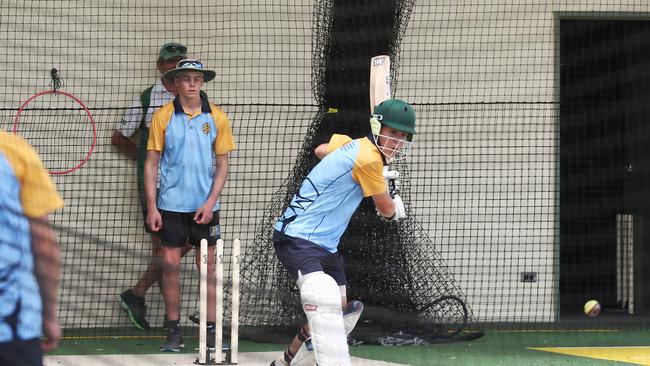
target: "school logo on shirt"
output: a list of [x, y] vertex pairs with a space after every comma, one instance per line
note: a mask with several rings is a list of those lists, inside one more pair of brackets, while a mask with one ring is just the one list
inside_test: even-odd
[[209, 123], [205, 122], [202, 128], [203, 133], [207, 135], [210, 131], [210, 127]]

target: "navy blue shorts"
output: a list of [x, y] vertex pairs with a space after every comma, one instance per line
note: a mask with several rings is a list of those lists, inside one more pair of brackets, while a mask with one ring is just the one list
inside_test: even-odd
[[320, 246], [314, 243], [304, 239], [291, 237], [275, 230], [272, 238], [277, 257], [287, 270], [290, 276], [297, 281], [298, 277], [298, 270], [303, 275], [314, 272], [322, 271], [331, 276], [340, 287], [347, 284], [344, 268], [344, 261], [339, 251], [332, 253]]
[[8, 342], [0, 342], [0, 365], [43, 366], [43, 353], [41, 349], [40, 340], [36, 339], [23, 340], [17, 339], [17, 331], [18, 315], [21, 309], [21, 303], [18, 302], [13, 313], [6, 317], [4, 320], [11, 329], [14, 339]]
[[0, 365], [10, 365], [33, 366], [43, 366], [43, 353], [41, 349], [40, 340], [38, 339], [31, 339], [29, 340], [15, 340], [4, 343], [0, 342]]
[[161, 245], [168, 247], [176, 247], [181, 248], [185, 246], [187, 242], [194, 246], [199, 246], [201, 239], [206, 239], [209, 246], [214, 246], [220, 237], [219, 215], [218, 211], [213, 213], [213, 217], [211, 222], [207, 224], [198, 224], [193, 220], [194, 212], [184, 213], [160, 210], [162, 221], [162, 228], [160, 232], [161, 241]]

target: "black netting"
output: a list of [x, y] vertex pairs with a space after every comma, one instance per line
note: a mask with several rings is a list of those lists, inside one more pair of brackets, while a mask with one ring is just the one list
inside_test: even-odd
[[[401, 172], [402, 193], [410, 216], [403, 222], [388, 225], [378, 220], [370, 201], [362, 202], [341, 242], [347, 265], [349, 298], [362, 300], [367, 308], [353, 336], [360, 340], [387, 343], [439, 342], [476, 337], [485, 327], [525, 329], [647, 328], [649, 266], [643, 265], [649, 251], [646, 223], [648, 203], [648, 120], [650, 24], [644, 17], [650, 5], [640, 1], [595, 2], [479, 1], [471, 3], [381, 0], [184, 1], [115, 1], [101, 2], [28, 0], [0, 4], [0, 96], [0, 128], [22, 135], [37, 149], [52, 177], [67, 205], [50, 217], [59, 235], [63, 263], [59, 295], [59, 317], [67, 335], [116, 336], [139, 334], [120, 307], [119, 294], [134, 286], [151, 261], [151, 238], [145, 233], [138, 190], [137, 162], [119, 152], [111, 138], [125, 114], [158, 77], [156, 62], [161, 44], [173, 41], [187, 45], [189, 54], [217, 72], [217, 78], [203, 86], [208, 98], [228, 113], [238, 147], [230, 156], [230, 176], [222, 196], [221, 228], [226, 244], [226, 278], [230, 277], [230, 242], [237, 237], [243, 241], [241, 333], [251, 338], [281, 341], [293, 335], [304, 320], [295, 286], [276, 260], [271, 244], [272, 226], [316, 160], [312, 150], [336, 132], [359, 138], [368, 132], [369, 59], [381, 53], [391, 56], [393, 95], [412, 104], [418, 117], [415, 147], [405, 162], [393, 166]], [[198, 277], [191, 254], [182, 265], [182, 323], [191, 330], [187, 317], [197, 309]], [[157, 284], [146, 292], [147, 318], [159, 333], [165, 309]], [[601, 301], [603, 313], [594, 319], [583, 315], [583, 304], [592, 298]], [[139, 133], [130, 138], [139, 144]]]

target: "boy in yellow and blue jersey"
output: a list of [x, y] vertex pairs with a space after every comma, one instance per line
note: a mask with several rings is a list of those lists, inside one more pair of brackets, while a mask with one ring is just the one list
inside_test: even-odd
[[[147, 204], [147, 224], [153, 232], [160, 231], [161, 243], [161, 258], [163, 293], [168, 324], [167, 342], [160, 347], [162, 351], [179, 352], [184, 346], [180, 323], [180, 261], [183, 248], [187, 242], [196, 248], [202, 239], [207, 239], [209, 245], [208, 258], [208, 334], [215, 334], [215, 297], [214, 246], [220, 235], [219, 221], [220, 195], [225, 184], [228, 171], [228, 155], [235, 147], [229, 120], [223, 111], [200, 96], [201, 86], [215, 77], [215, 72], [204, 68], [203, 64], [197, 60], [185, 59], [178, 62], [177, 67], [164, 74], [165, 79], [173, 81], [178, 91], [177, 97], [154, 113], [150, 129], [144, 175], [144, 185]], [[195, 250], [195, 260], [197, 267], [201, 260], [199, 251]], [[214, 336], [208, 336], [208, 346], [213, 348]], [[159, 189], [156, 191], [156, 177], [159, 177]]]
[[[146, 146], [148, 139], [148, 132], [153, 114], [158, 108], [174, 99], [176, 94], [175, 84], [161, 76], [168, 71], [174, 69], [179, 61], [187, 58], [187, 46], [174, 42], [167, 42], [160, 48], [156, 66], [160, 76], [153, 85], [144, 90], [137, 99], [125, 113], [112, 135], [111, 142], [119, 151], [136, 161], [137, 171], [136, 171], [138, 191], [142, 212], [145, 220], [147, 216], [143, 185], [143, 173], [146, 154]], [[151, 328], [146, 318], [147, 310], [145, 303], [145, 294], [154, 283], [158, 282], [160, 287], [161, 271], [159, 261], [160, 253], [160, 239], [158, 233], [153, 232], [145, 225], [146, 232], [150, 234], [151, 242], [151, 257], [146, 270], [140, 277], [133, 287], [120, 293], [120, 304], [127, 314], [129, 319], [136, 328], [142, 330], [150, 330]], [[186, 246], [183, 250], [182, 256], [186, 254], [192, 247]], [[131, 139], [139, 134], [140, 138], [137, 143]]]
[[57, 291], [60, 263], [60, 253], [55, 234], [48, 222], [48, 214], [61, 207], [63, 203], [38, 156], [25, 140], [15, 135], [0, 131], [0, 365], [42, 366], [43, 351], [51, 350], [57, 347], [61, 332], [57, 317]]
[[399, 195], [390, 191], [384, 168], [387, 162], [403, 154], [415, 133], [415, 113], [408, 103], [394, 98], [377, 105], [372, 118], [373, 132], [366, 137], [355, 139], [342, 135], [333, 135], [328, 143], [320, 145], [315, 149], [315, 154], [321, 160], [306, 177], [281, 217], [274, 226], [273, 241], [277, 257], [300, 288], [301, 300], [308, 321], [282, 356], [272, 362], [271, 366], [304, 365], [351, 365], [347, 344], [347, 335], [352, 329], [362, 310], [362, 304], [355, 302], [347, 304], [346, 293], [346, 279], [343, 259], [338, 250], [339, 241], [355, 211], [364, 197], [372, 197], [379, 216], [388, 222], [406, 218], [405, 207]]

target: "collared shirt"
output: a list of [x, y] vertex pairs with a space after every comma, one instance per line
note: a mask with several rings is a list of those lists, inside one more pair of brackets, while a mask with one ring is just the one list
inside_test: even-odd
[[[224, 112], [214, 105], [202, 100], [201, 110], [192, 116], [183, 110], [178, 97], [154, 113], [150, 129], [147, 150], [155, 150], [161, 152], [159, 179], [160, 187], [158, 193], [157, 205], [159, 209], [177, 212], [193, 212], [203, 205], [209, 195], [215, 175], [215, 156], [226, 154], [235, 148], [229, 120]], [[218, 199], [213, 211], [219, 210], [220, 204]]]
[[151, 91], [149, 108], [147, 109], [145, 121], [146, 126], [140, 126], [142, 119], [142, 106], [140, 98], [133, 102], [131, 107], [125, 113], [117, 129], [122, 135], [128, 138], [132, 137], [141, 127], [149, 128], [150, 126], [153, 114], [158, 108], [168, 103], [174, 99], [174, 95], [167, 90], [159, 78], [153, 86]]
[[33, 271], [34, 263], [29, 222], [29, 218], [41, 217], [61, 207], [63, 203], [48, 174], [43, 167], [38, 156], [26, 141], [12, 134], [0, 131], [0, 342], [10, 342], [13, 338], [12, 329], [5, 319], [20, 307], [17, 317], [16, 336], [23, 340], [38, 338], [42, 336], [42, 306], [38, 284]]
[[299, 191], [292, 199], [288, 207], [275, 225], [275, 229], [287, 235], [308, 240], [323, 247], [332, 253], [336, 252], [340, 238], [363, 197], [384, 193], [387, 189], [383, 174], [383, 160], [381, 154], [373, 142], [366, 137], [354, 140], [344, 135], [333, 135], [328, 145], [328, 154], [315, 166], [302, 183]]

